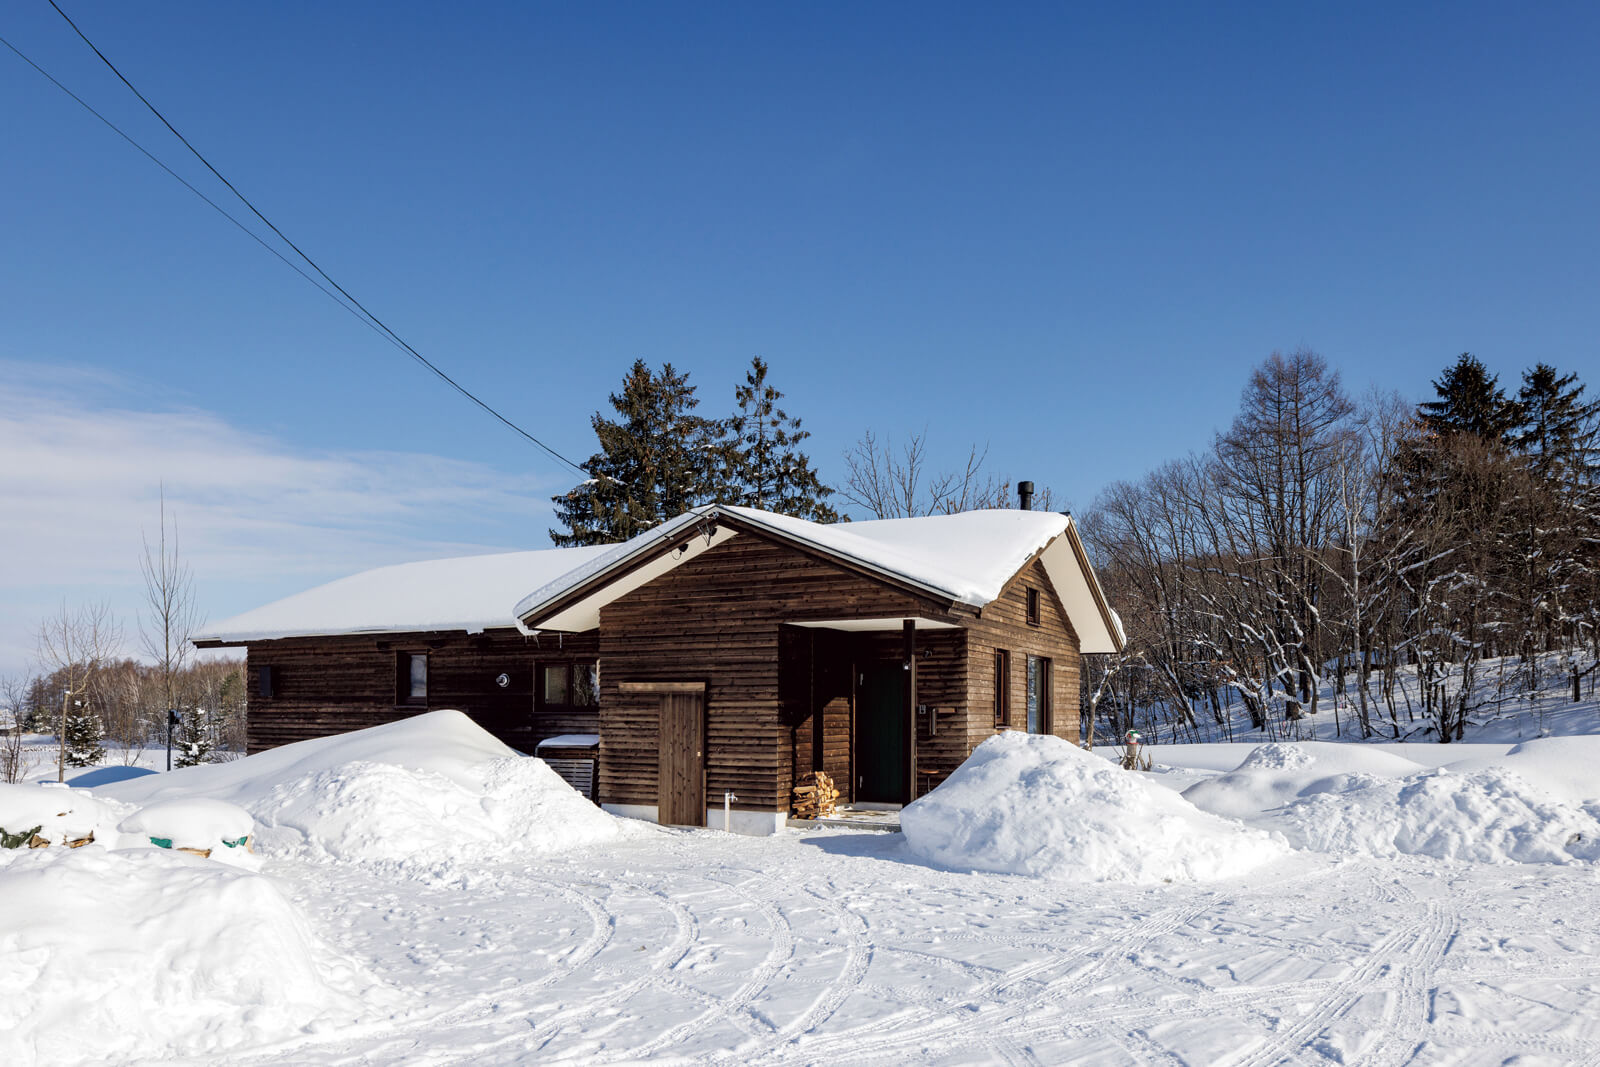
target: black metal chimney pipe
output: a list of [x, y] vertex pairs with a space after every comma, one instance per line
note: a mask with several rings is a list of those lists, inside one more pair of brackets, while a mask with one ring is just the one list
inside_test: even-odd
[[1032, 498], [1034, 490], [1034, 485], [1032, 481], [1019, 481], [1017, 484], [1017, 489], [1019, 496], [1021, 510], [1031, 510]]

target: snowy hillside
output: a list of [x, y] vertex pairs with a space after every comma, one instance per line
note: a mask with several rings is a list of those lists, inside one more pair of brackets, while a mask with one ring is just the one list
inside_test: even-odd
[[[1255, 726], [1236, 690], [1226, 687], [1216, 709], [1199, 700], [1188, 713], [1166, 701], [1127, 704], [1114, 687], [1101, 698], [1094, 725], [1097, 744], [1118, 740], [1130, 727], [1159, 743], [1301, 741], [1438, 742], [1438, 735], [1414, 667], [1402, 666], [1388, 680], [1375, 673], [1367, 690], [1367, 713], [1371, 733], [1362, 730], [1360, 699], [1352, 676], [1341, 685], [1332, 675], [1323, 679], [1313, 715], [1308, 704], [1298, 720], [1273, 719]], [[1541, 655], [1534, 671], [1516, 656], [1487, 660], [1480, 664], [1463, 701], [1457, 676], [1440, 685], [1433, 698], [1466, 707], [1462, 741], [1478, 743], [1511, 743], [1547, 736], [1600, 734], [1600, 671], [1589, 671], [1579, 680], [1579, 700], [1572, 700], [1571, 657], [1563, 653]]]

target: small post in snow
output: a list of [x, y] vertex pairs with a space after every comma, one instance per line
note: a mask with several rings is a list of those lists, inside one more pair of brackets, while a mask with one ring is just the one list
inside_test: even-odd
[[730, 791], [724, 793], [724, 831], [731, 833], [731, 802], [739, 798]]
[[170, 772], [172, 768], [172, 755], [173, 733], [174, 728], [180, 721], [180, 714], [177, 709], [168, 709], [167, 724], [167, 737], [166, 770]]

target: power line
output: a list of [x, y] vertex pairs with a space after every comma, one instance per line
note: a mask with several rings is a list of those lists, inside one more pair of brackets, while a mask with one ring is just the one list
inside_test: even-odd
[[512, 421], [462, 385], [418, 351], [342, 286], [285, 234], [227, 179], [138, 89], [53, 0], [47, 0], [78, 36], [113, 73], [178, 140], [262, 222], [348, 303], [339, 300], [329, 290], [194, 187], [8, 42], [6, 46], [144, 154], [316, 287], [460, 394], [504, 425], [554, 458], [581, 473], [590, 474], [584, 466], [569, 459]]

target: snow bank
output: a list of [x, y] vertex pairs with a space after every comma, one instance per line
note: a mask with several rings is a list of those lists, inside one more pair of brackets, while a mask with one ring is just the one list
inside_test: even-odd
[[1322, 742], [1279, 743], [1260, 744], [1247, 752], [1234, 771], [1196, 784], [1183, 791], [1184, 798], [1203, 810], [1229, 818], [1251, 819], [1307, 795], [1338, 788], [1342, 780], [1352, 775], [1395, 777], [1422, 772], [1426, 768], [1405, 758], [1365, 746]]
[[1600, 861], [1600, 823], [1589, 813], [1530, 786], [1519, 774], [1499, 767], [1462, 774], [1443, 768], [1393, 780], [1354, 776], [1335, 789], [1310, 795], [1284, 808], [1270, 823], [1299, 847], [1318, 851], [1377, 856], [1410, 854], [1483, 863], [1567, 863]]
[[117, 844], [117, 823], [131, 809], [127, 806], [101, 799], [84, 790], [33, 784], [0, 784], [0, 829], [10, 834], [22, 834], [38, 827], [38, 835], [55, 847], [91, 836], [108, 847]]
[[[1484, 863], [1567, 863], [1600, 861], [1600, 804], [1586, 809], [1578, 801], [1595, 790], [1593, 775], [1579, 770], [1584, 747], [1563, 738], [1557, 746], [1538, 741], [1518, 746], [1508, 756], [1476, 757], [1447, 767], [1431, 768], [1371, 747], [1328, 743], [1277, 743], [1257, 746], [1233, 772], [1190, 786], [1182, 795], [1203, 810], [1280, 832], [1299, 849], [1380, 857], [1408, 854]], [[1533, 785], [1514, 766], [1554, 785], [1555, 792]]]
[[324, 861], [397, 863], [422, 866], [515, 853], [534, 854], [609, 841], [626, 832], [621, 821], [599, 810], [559, 778], [543, 761], [518, 755], [458, 711], [438, 711], [343, 735], [300, 742], [222, 765], [202, 766], [106, 787], [100, 792], [141, 803], [177, 797], [218, 799], [245, 809], [257, 821], [257, 848], [264, 855], [289, 855]]
[[241, 1044], [283, 1039], [331, 1015], [346, 1020], [360, 1013], [359, 994], [372, 1007], [389, 996], [315, 940], [295, 910], [270, 880], [184, 854], [154, 849], [112, 851], [92, 846], [75, 850], [51, 849], [0, 853], [0, 997], [0, 1063], [109, 1063], [190, 1056], [216, 1061], [218, 1053]]
[[1010, 731], [985, 741], [947, 781], [901, 811], [901, 825], [910, 849], [920, 857], [945, 865], [1076, 881], [1150, 882], [1209, 880], [1240, 875], [1288, 852], [1282, 842], [1270, 835], [1209, 814], [1138, 773], [1122, 770], [1064, 740]]
[[620, 835], [619, 823], [577, 793], [541, 760], [509, 756], [478, 766], [478, 780], [469, 785], [441, 774], [370, 761], [353, 762], [284, 782], [253, 806], [262, 827], [259, 839], [263, 852], [319, 860], [435, 865], [445, 862], [551, 852], [610, 840]]

